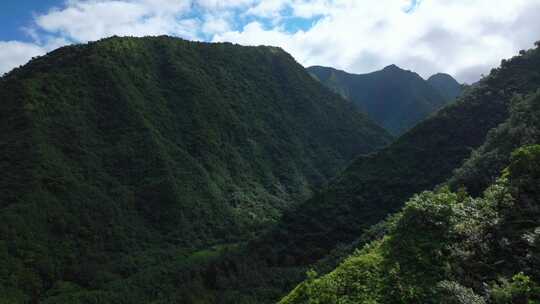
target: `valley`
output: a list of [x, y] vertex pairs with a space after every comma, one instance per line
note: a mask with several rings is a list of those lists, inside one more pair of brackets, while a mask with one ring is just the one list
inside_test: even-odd
[[393, 65], [371, 74], [352, 74], [320, 66], [305, 68], [281, 48], [190, 41], [169, 36], [115, 37], [61, 47], [5, 74], [0, 80], [0, 262], [0, 303], [295, 303], [540, 303], [540, 47], [520, 52], [472, 86], [462, 86], [448, 74], [439, 73], [427, 79]]

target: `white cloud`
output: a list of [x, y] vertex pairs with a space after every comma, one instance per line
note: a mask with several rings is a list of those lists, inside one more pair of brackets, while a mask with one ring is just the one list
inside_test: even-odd
[[37, 16], [34, 23], [24, 28], [35, 43], [11, 41], [0, 42], [0, 73], [24, 62], [26, 58], [41, 54], [62, 43], [90, 41], [113, 35], [126, 35], [137, 36], [166, 34], [196, 40], [227, 41], [250, 45], [264, 44], [281, 46], [304, 65], [327, 65], [358, 73], [369, 72], [393, 63], [418, 72], [425, 77], [436, 72], [446, 72], [454, 75], [461, 81], [476, 81], [481, 73], [487, 73], [491, 67], [497, 66], [501, 59], [513, 56], [518, 50], [531, 47], [540, 32], [540, 0], [448, 0], [442, 1], [396, 0], [138, 0], [66, 0], [64, 5]]
[[204, 34], [212, 35], [225, 32], [230, 31], [231, 25], [230, 16], [224, 15], [218, 16], [220, 15], [206, 15], [204, 19], [205, 19], [201, 29]]
[[[94, 40], [113, 35], [129, 35], [134, 36], [168, 34], [175, 35], [191, 33], [191, 28], [185, 29], [186, 24], [178, 21], [176, 17], [190, 9], [191, 4], [190, 0], [130, 0], [114, 1], [95, 0], [91, 1], [71, 1], [67, 7], [60, 9], [54, 9], [48, 13], [37, 17], [35, 22], [39, 28], [47, 32], [61, 35], [76, 42], [82, 42]], [[193, 35], [187, 38], [197, 38]]]
[[252, 15], [260, 17], [269, 18], [280, 18], [280, 12], [286, 7], [287, 1], [285, 0], [265, 0], [260, 2], [256, 5], [248, 9], [246, 13], [248, 15]]
[[333, 1], [325, 0], [301, 0], [299, 1], [292, 1], [291, 7], [293, 11], [295, 16], [305, 18], [311, 18], [315, 16], [328, 14], [332, 9], [339, 7], [339, 3], [334, 3]]
[[0, 41], [0, 76], [14, 68], [27, 63], [31, 58], [43, 55], [44, 54], [55, 49], [68, 44], [68, 42], [61, 38], [49, 38], [45, 44], [28, 43], [17, 41]]
[[265, 0], [259, 2], [248, 9], [245, 14], [247, 15], [251, 15], [263, 18], [269, 18], [280, 20], [284, 17], [283, 13], [288, 7], [292, 13], [291, 15], [295, 17], [306, 18], [311, 18], [320, 15], [328, 14], [332, 10], [341, 6], [340, 1], [324, 0]]
[[223, 9], [243, 7], [250, 5], [251, 5], [257, 1], [253, 0], [196, 0], [196, 4], [206, 9], [210, 10]]
[[305, 65], [318, 64], [332, 66], [357, 73], [368, 72], [392, 63], [418, 72], [425, 77], [436, 72], [447, 72], [457, 76], [459, 80], [471, 82], [477, 80], [482, 72], [487, 73], [491, 67], [497, 66], [501, 59], [515, 55], [519, 49], [531, 47], [533, 42], [540, 31], [540, 0], [528, 0], [424, 1], [410, 13], [405, 13], [411, 6], [411, 1], [395, 0], [362, 1], [357, 0], [327, 1], [293, 1], [294, 14], [301, 17], [323, 14], [322, 18], [310, 29], [293, 33], [286, 32], [281, 25], [266, 30], [259, 24], [250, 23], [242, 29], [217, 35], [214, 41], [228, 41], [246, 44], [270, 44], [277, 45], [292, 53], [299, 62]]
[[34, 44], [15, 41], [0, 41], [0, 75], [5, 72], [25, 63], [33, 57], [41, 55], [47, 51], [41, 47]]

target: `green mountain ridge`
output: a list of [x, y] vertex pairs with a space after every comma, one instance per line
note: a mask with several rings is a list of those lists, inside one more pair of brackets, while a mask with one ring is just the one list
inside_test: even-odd
[[[393, 142], [389, 134], [356, 109], [354, 105], [322, 85], [282, 49], [271, 47], [243, 47], [226, 43], [200, 43], [167, 37], [115, 38], [62, 48], [0, 77], [0, 157], [0, 265], [0, 303], [101, 303], [130, 304], [146, 303], [249, 304], [355, 303], [537, 304], [540, 299], [540, 230], [538, 202], [540, 198], [540, 115], [540, 48], [532, 49], [506, 61], [450, 104], [436, 110]], [[419, 76], [391, 65], [377, 74], [394, 79], [396, 73], [417, 83]], [[420, 78], [434, 93], [433, 86]]]
[[[476, 148], [460, 167], [453, 171], [451, 178], [431, 191], [427, 188], [412, 196], [401, 210], [372, 228], [376, 233], [347, 257], [333, 270], [322, 276], [313, 271], [308, 272], [308, 278], [281, 300], [279, 304], [326, 303], [433, 303], [458, 304], [468, 303], [487, 304], [540, 303], [540, 119], [540, 85], [539, 81], [540, 51], [537, 47], [509, 60], [503, 60], [502, 65], [466, 94], [460, 102], [447, 108], [457, 107], [473, 96], [485, 96], [484, 101], [497, 98], [492, 91], [500, 86], [499, 99], [509, 88], [516, 90], [507, 95], [508, 116], [497, 127], [490, 130], [483, 144]], [[431, 119], [442, 116], [443, 110]], [[474, 195], [466, 193], [471, 188]]]
[[[0, 124], [3, 131], [0, 138], [0, 253], [0, 294], [8, 295], [8, 303], [44, 302], [57, 296], [78, 296], [84, 303], [105, 297], [104, 287], [155, 269], [149, 266], [172, 260], [188, 265], [194, 263], [190, 253], [217, 244], [243, 241], [257, 234], [279, 218], [282, 212], [310, 195], [316, 187], [322, 186], [356, 155], [372, 152], [391, 142], [392, 137], [339, 96], [320, 85], [289, 55], [280, 49], [271, 47], [243, 47], [226, 43], [216, 44], [193, 42], [167, 37], [127, 38], [112, 37], [93, 43], [63, 47], [9, 73], [0, 79]], [[116, 299], [131, 301], [122, 291]], [[205, 253], [195, 257], [213, 256]]]
[[[477, 237], [487, 237], [482, 227], [492, 228], [503, 233], [500, 238], [492, 238], [489, 243], [491, 253], [497, 253], [496, 244], [505, 241], [505, 237], [523, 245], [520, 231], [534, 238], [534, 229], [529, 225], [523, 227], [490, 225], [489, 219], [502, 221], [504, 217], [492, 213], [521, 209], [507, 207], [515, 203], [507, 200], [504, 206], [493, 205], [490, 196], [515, 190], [503, 185], [501, 193], [494, 184], [494, 192], [483, 198], [469, 197], [464, 191], [452, 192], [446, 188], [430, 193], [415, 195], [445, 183], [471, 155], [471, 151], [490, 142], [487, 132], [497, 133], [511, 112], [519, 117], [535, 107], [533, 102], [519, 102], [518, 112], [512, 105], [515, 95], [536, 91], [539, 85], [540, 50], [535, 49], [506, 61], [456, 102], [444, 108], [410, 131], [386, 148], [374, 154], [360, 157], [312, 198], [288, 211], [271, 231], [250, 242], [247, 247], [234, 253], [221, 256], [211, 265], [219, 270], [213, 278], [216, 284], [199, 283], [202, 294], [218, 294], [217, 298], [226, 300], [212, 300], [206, 303], [274, 303], [288, 291], [292, 290], [281, 303], [483, 303], [485, 294], [479, 294], [478, 284], [488, 283], [493, 292], [488, 296], [500, 299], [500, 303], [510, 304], [508, 298], [523, 296], [530, 299], [534, 293], [518, 291], [535, 288], [533, 278], [530, 273], [521, 275], [514, 261], [508, 262], [505, 272], [489, 272], [502, 258], [497, 254], [489, 254], [482, 258], [483, 251], [473, 251], [478, 255], [452, 265], [458, 272], [446, 272], [433, 276], [447, 260], [435, 259], [446, 246], [469, 246], [477, 241]], [[414, 226], [425, 222], [435, 225], [446, 218], [432, 218], [432, 211], [446, 210], [446, 205], [452, 206], [451, 211], [457, 214], [449, 219], [459, 227], [477, 227], [481, 230], [466, 230], [458, 234], [439, 235], [439, 229], [427, 234], [433, 226]], [[410, 222], [403, 222], [399, 229], [393, 228], [400, 214], [389, 216], [399, 211], [411, 197], [417, 197], [411, 210], [413, 217]], [[533, 125], [535, 112], [531, 112], [517, 134], [524, 134], [508, 149], [514, 149], [527, 142], [527, 135]], [[405, 249], [403, 256], [398, 249], [378, 250], [380, 239], [400, 233], [396, 240], [403, 239], [407, 243], [395, 243], [391, 246]], [[524, 262], [523, 258], [534, 252], [534, 247], [518, 252], [512, 251], [510, 245], [504, 249], [507, 258], [516, 258], [518, 263]], [[526, 223], [535, 217], [534, 207], [524, 214], [516, 213], [510, 216], [519, 223]], [[469, 170], [486, 180], [490, 181], [501, 174], [491, 175], [491, 171]], [[471, 213], [476, 207], [469, 203], [477, 200], [486, 201], [489, 208]], [[470, 214], [482, 214], [475, 222], [460, 222]], [[439, 240], [434, 251], [423, 251], [424, 245], [417, 248], [416, 244], [426, 243], [426, 249], [431, 250], [433, 240]], [[478, 267], [489, 261], [482, 273], [473, 268], [466, 272], [468, 266]], [[309, 270], [306, 280], [293, 290], [295, 285], [305, 279], [305, 272], [312, 267], [323, 276]], [[369, 242], [369, 248], [353, 254], [355, 248], [360, 249]], [[490, 280], [476, 277], [483, 274], [490, 274]], [[460, 298], [477, 302], [459, 302]], [[466, 280], [457, 279], [465, 272]], [[457, 236], [467, 241], [454, 241]], [[231, 264], [236, 270], [230, 273]], [[344, 259], [343, 264], [332, 271]], [[475, 231], [468, 237], [468, 231]], [[484, 243], [478, 243], [483, 249]]]
[[472, 151], [483, 144], [489, 131], [505, 121], [508, 117], [510, 102], [515, 94], [526, 94], [536, 91], [540, 85], [540, 49], [533, 49], [524, 54], [505, 61], [501, 67], [493, 70], [491, 74], [454, 103], [443, 108], [399, 138], [389, 146], [374, 154], [359, 157], [325, 188], [303, 203], [286, 212], [279, 224], [269, 236], [263, 247], [283, 261], [294, 260], [296, 264], [309, 265], [323, 257], [340, 244], [347, 244], [355, 240], [369, 227], [385, 219], [386, 216], [400, 210], [406, 200], [416, 193], [433, 188], [447, 181], [470, 155]]
[[459, 84], [451, 75], [443, 73], [438, 73], [433, 75], [428, 78], [427, 82], [433, 87], [447, 100], [451, 101], [456, 99], [462, 94], [463, 90], [462, 85]]
[[511, 100], [510, 107], [511, 115], [509, 119], [494, 129], [490, 131], [486, 140], [483, 145], [476, 149], [460, 168], [457, 169], [448, 183], [454, 190], [464, 187], [473, 195], [478, 195], [491, 184], [495, 183], [500, 172], [509, 164], [512, 151], [520, 147], [540, 143], [540, 101], [536, 92], [536, 97], [528, 97], [521, 95], [517, 95]]
[[463, 180], [464, 171], [469, 171], [482, 181], [495, 176], [480, 197], [474, 198], [463, 191], [453, 192], [446, 188], [420, 193], [411, 198], [403, 209], [386, 223], [386, 235], [359, 249], [333, 271], [319, 278], [312, 271], [309, 278], [282, 300], [280, 304], [305, 303], [468, 303], [540, 303], [540, 119], [540, 92], [524, 98], [518, 97], [512, 103], [510, 118], [493, 130], [485, 143], [473, 154], [456, 174], [452, 183], [464, 185], [475, 179]]
[[368, 114], [372, 119], [395, 135], [400, 135], [408, 130], [447, 103], [456, 98], [448, 96], [455, 94], [453, 84], [446, 78], [435, 77], [427, 82], [414, 72], [404, 70], [394, 65], [390, 65], [379, 71], [366, 74], [353, 74], [327, 67], [315, 66], [307, 68], [311, 75], [331, 89], [352, 101], [360, 110]]

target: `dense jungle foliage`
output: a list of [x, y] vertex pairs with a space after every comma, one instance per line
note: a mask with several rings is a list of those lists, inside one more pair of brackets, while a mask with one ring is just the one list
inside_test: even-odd
[[501, 170], [508, 165], [510, 152], [521, 146], [540, 143], [540, 91], [536, 93], [526, 97], [518, 95], [513, 98], [510, 104], [510, 118], [493, 130], [489, 132], [485, 143], [479, 148], [474, 151], [469, 159], [458, 169], [454, 172], [454, 176], [450, 180], [450, 184], [455, 189], [462, 187], [466, 187], [468, 191], [474, 195], [480, 194], [488, 185], [493, 183]]
[[[377, 123], [385, 128], [394, 135], [401, 135], [447, 103], [454, 100], [457, 95], [460, 95], [460, 86], [451, 76], [447, 77], [434, 76], [427, 82], [414, 72], [403, 70], [393, 64], [380, 71], [367, 74], [351, 74], [331, 68], [318, 66], [309, 67], [308, 71], [317, 79], [325, 85], [350, 100], [362, 111], [366, 113]], [[456, 96], [456, 86], [458, 91]]]
[[[308, 272], [308, 278], [279, 303], [285, 304], [296, 303], [444, 303], [455, 304], [492, 303], [499, 304], [522, 303], [529, 304], [540, 303], [540, 91], [526, 96], [516, 95], [510, 103], [510, 117], [489, 133], [484, 144], [475, 150], [448, 182], [455, 190], [446, 185], [413, 196], [401, 211], [393, 215], [376, 227], [379, 233], [371, 242], [360, 248], [329, 274], [320, 277], [313, 271]], [[465, 191], [470, 188], [482, 196], [470, 195]]]
[[316, 303], [412, 303], [480, 304], [484, 303], [507, 304], [536, 304], [540, 302], [540, 144], [517, 149], [510, 157], [510, 164], [499, 179], [487, 189], [481, 197], [473, 198], [463, 190], [452, 192], [446, 187], [433, 191], [426, 191], [412, 197], [403, 209], [385, 223], [387, 232], [385, 236], [366, 245], [347, 258], [337, 269], [319, 278], [314, 271], [308, 272], [308, 278], [279, 303], [283, 304]]
[[493, 71], [455, 102], [441, 109], [383, 149], [393, 139], [351, 104], [316, 81], [286, 53], [277, 48], [191, 42], [167, 37], [141, 38], [114, 38], [93, 43], [62, 48], [0, 78], [0, 168], [4, 174], [0, 175], [0, 303], [108, 303], [125, 304], [168, 303], [227, 304], [292, 303], [458, 303], [532, 304], [539, 302], [540, 236], [540, 167], [539, 126], [540, 49], [525, 50]]
[[[339, 244], [347, 244], [358, 238], [363, 231], [385, 219], [387, 215], [399, 211], [413, 194], [432, 189], [452, 177], [455, 170], [470, 156], [472, 151], [483, 144], [489, 131], [507, 120], [515, 94], [526, 95], [540, 88], [540, 49], [534, 48], [502, 63], [501, 67], [494, 70], [478, 84], [471, 88], [457, 101], [445, 107], [382, 150], [371, 155], [359, 157], [324, 189], [305, 202], [288, 211], [268, 238], [267, 247], [276, 257], [285, 260], [295, 260], [294, 264], [307, 265], [321, 258]], [[537, 115], [533, 115], [521, 122], [526, 128], [521, 131], [511, 130], [524, 133], [521, 137], [508, 136], [509, 143], [501, 143], [501, 158], [508, 157], [511, 151], [523, 144], [530, 144], [536, 129]], [[506, 163], [500, 162], [494, 164], [494, 170], [479, 171], [489, 177], [481, 176], [478, 181], [484, 180], [484, 186], [491, 184]], [[514, 111], [518, 115], [538, 105], [521, 102]], [[473, 175], [475, 170], [461, 168], [455, 177], [460, 180]], [[478, 188], [473, 177], [471, 183], [457, 182], [469, 188]], [[481, 149], [473, 154], [472, 158], [483, 153]]]
[[[129, 38], [112, 37], [98, 42], [61, 48], [5, 75], [0, 80], [0, 263], [0, 303], [85, 303], [121, 301], [127, 303], [151, 301], [132, 290], [150, 297], [161, 298], [151, 286], [163, 284], [160, 288], [183, 294], [159, 279], [161, 270], [188, 269], [236, 246], [230, 244], [251, 238], [279, 218], [282, 211], [309, 196], [315, 188], [322, 186], [356, 155], [371, 152], [388, 144], [392, 137], [338, 95], [323, 87], [286, 53], [278, 48], [190, 42], [169, 37]], [[187, 270], [174, 280], [194, 283], [195, 271]]]

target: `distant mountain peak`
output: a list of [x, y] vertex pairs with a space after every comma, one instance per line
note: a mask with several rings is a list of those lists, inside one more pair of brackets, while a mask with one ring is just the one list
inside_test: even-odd
[[372, 119], [395, 135], [399, 135], [412, 127], [445, 104], [448, 99], [443, 97], [438, 91], [415, 72], [403, 69], [394, 64], [392, 64], [380, 70], [366, 74], [354, 74], [338, 72], [332, 68], [318, 67], [307, 68], [313, 76], [331, 89], [350, 100], [362, 111], [366, 112]]
[[445, 97], [445, 99], [449, 101], [453, 100], [462, 94], [462, 87], [451, 75], [444, 73], [437, 73], [428, 78], [427, 82], [438, 91], [441, 95]]
[[392, 65], [389, 65], [384, 68], [383, 67], [383, 71], [406, 71], [394, 64], [390, 64]]
[[428, 82], [429, 81], [436, 79], [446, 79], [450, 80], [450, 79], [455, 81], [455, 80], [450, 74], [444, 73], [436, 73], [428, 78]]

